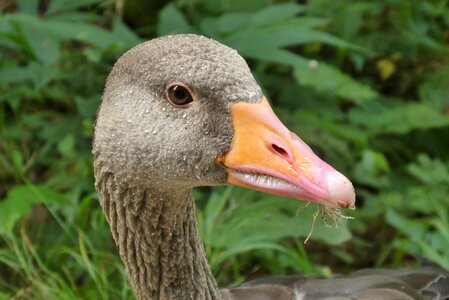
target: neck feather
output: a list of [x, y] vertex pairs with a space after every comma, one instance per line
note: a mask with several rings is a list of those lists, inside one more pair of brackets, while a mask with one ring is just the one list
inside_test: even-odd
[[181, 189], [177, 187], [168, 188], [163, 190], [152, 188], [124, 187], [117, 183], [112, 173], [107, 173], [97, 179], [97, 187], [100, 193], [101, 204], [111, 229], [113, 237], [119, 248], [120, 256], [125, 265], [128, 278], [135, 289], [138, 299], [219, 299], [218, 289], [209, 267], [204, 253], [204, 249], [199, 237], [196, 225], [194, 202], [191, 189]]

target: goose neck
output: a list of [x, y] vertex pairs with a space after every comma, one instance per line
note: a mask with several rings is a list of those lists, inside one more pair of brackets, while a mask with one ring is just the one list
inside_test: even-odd
[[107, 219], [110, 225], [113, 237], [119, 249], [120, 256], [124, 264], [128, 278], [135, 290], [138, 300], [159, 299], [163, 300], [180, 299], [219, 299], [219, 294], [217, 286], [207, 262], [203, 246], [200, 240], [197, 228], [195, 214], [195, 208], [191, 189], [175, 187], [165, 188], [122, 187], [115, 182], [113, 175], [109, 174], [96, 183], [100, 192], [100, 200]]

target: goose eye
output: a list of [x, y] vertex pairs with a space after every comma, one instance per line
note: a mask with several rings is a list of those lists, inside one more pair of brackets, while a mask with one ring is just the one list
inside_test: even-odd
[[184, 85], [180, 83], [173, 83], [168, 86], [166, 90], [166, 96], [169, 102], [176, 106], [185, 106], [194, 101], [193, 100], [192, 94], [188, 88]]

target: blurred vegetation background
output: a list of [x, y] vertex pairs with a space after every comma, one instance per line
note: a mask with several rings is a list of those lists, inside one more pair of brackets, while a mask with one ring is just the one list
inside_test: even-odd
[[423, 257], [449, 270], [449, 7], [447, 0], [320, 0], [300, 1], [254, 0], [180, 0], [176, 1], [110, 0], [5, 0], [0, 4], [0, 299], [131, 299], [133, 294], [123, 277], [124, 271], [99, 205], [93, 183], [91, 149], [92, 127], [106, 77], [116, 59], [126, 50], [143, 41], [161, 35], [190, 32], [208, 36], [234, 48], [245, 58], [280, 118], [314, 148], [318, 153], [353, 181], [358, 195], [356, 211], [342, 212], [355, 218], [334, 226], [333, 221], [318, 216], [312, 236], [305, 246], [303, 242], [311, 229], [317, 207], [295, 201], [237, 188], [222, 187], [197, 190], [199, 227], [213, 271], [220, 286], [230, 286], [263, 275], [298, 273], [327, 276], [363, 267], [396, 267], [415, 266]]

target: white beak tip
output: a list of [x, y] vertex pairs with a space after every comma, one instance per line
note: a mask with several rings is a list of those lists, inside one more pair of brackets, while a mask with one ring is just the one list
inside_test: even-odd
[[345, 176], [335, 170], [333, 173], [328, 175], [328, 182], [329, 200], [334, 203], [340, 208], [346, 208], [355, 209], [355, 192], [354, 188], [352, 184]]

